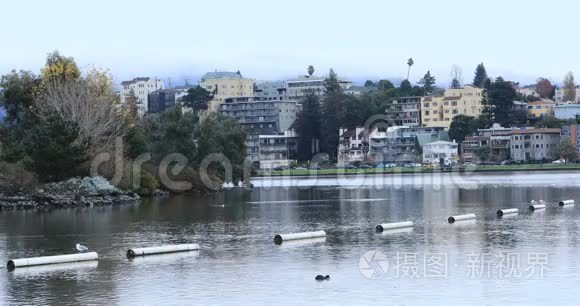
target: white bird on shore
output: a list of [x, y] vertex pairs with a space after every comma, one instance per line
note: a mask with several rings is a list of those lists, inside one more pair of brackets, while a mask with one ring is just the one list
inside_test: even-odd
[[76, 247], [77, 251], [81, 252], [85, 252], [89, 250], [88, 249], [87, 247], [82, 245], [78, 243], [77, 242]]
[[541, 203], [539, 204], [548, 205], [546, 204], [548, 203], [543, 200], [538, 201]]
[[536, 205], [538, 203], [534, 200], [531, 200], [530, 204], [532, 205]]

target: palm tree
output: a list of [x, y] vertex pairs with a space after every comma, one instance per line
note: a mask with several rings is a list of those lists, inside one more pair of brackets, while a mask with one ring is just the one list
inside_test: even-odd
[[411, 66], [415, 65], [414, 64], [414, 62], [412, 58], [409, 58], [407, 64], [409, 66], [408, 71], [407, 80], [409, 79]]

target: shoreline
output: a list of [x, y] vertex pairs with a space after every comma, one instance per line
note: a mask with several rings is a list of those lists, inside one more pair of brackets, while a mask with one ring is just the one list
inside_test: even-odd
[[141, 202], [141, 197], [135, 192], [121, 190], [113, 186], [105, 179], [101, 177], [87, 177], [85, 178], [75, 178], [64, 181], [37, 186], [31, 189], [0, 192], [0, 211], [39, 209], [48, 209], [103, 206], [130, 204]]
[[480, 166], [472, 168], [454, 168], [451, 170], [441, 170], [418, 168], [405, 168], [401, 167], [385, 169], [334, 169], [312, 170], [291, 170], [273, 171], [270, 173], [259, 173], [252, 178], [269, 178], [292, 177], [331, 177], [346, 176], [369, 175], [390, 175], [413, 174], [451, 173], [487, 173], [510, 172], [543, 171], [547, 172], [554, 171], [567, 171], [580, 172], [580, 164], [527, 164], [525, 165], [506, 165]]

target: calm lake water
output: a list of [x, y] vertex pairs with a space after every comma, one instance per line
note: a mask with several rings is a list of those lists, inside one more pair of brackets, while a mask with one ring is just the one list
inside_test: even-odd
[[[233, 304], [294, 305], [298, 304], [419, 305], [445, 304], [450, 305], [577, 305], [578, 282], [580, 278], [580, 207], [558, 208], [555, 202], [566, 199], [580, 200], [580, 172], [520, 172], [470, 175], [461, 177], [447, 175], [371, 177], [255, 179], [253, 190], [233, 189], [211, 197], [179, 196], [127, 206], [36, 211], [0, 212], [0, 259], [4, 264], [10, 258], [75, 253], [74, 244], [79, 242], [98, 252], [101, 258], [99, 262], [23, 268], [11, 272], [0, 268], [0, 304], [185, 304], [214, 305]], [[202, 249], [198, 252], [154, 256], [129, 260], [124, 257], [128, 248], [173, 243], [198, 243]], [[272, 242], [274, 234], [320, 230], [327, 230], [327, 238], [276, 245]], [[374, 230], [375, 224], [408, 220], [416, 222], [414, 229], [377, 234]], [[447, 216], [475, 212], [478, 220], [447, 224]], [[549, 202], [547, 210], [530, 213], [527, 209], [529, 201], [541, 199]], [[520, 214], [514, 217], [498, 219], [495, 213], [499, 208], [520, 208]], [[330, 275], [330, 281], [315, 282], [316, 274]]]

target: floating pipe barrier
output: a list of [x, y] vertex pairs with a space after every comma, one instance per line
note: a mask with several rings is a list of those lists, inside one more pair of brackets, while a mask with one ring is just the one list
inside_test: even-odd
[[142, 256], [158, 254], [163, 254], [181, 252], [194, 251], [199, 250], [199, 244], [182, 244], [178, 245], [171, 245], [152, 247], [139, 248], [129, 249], [127, 252], [127, 258], [133, 258], [138, 256]]
[[414, 223], [410, 221], [404, 221], [406, 222], [402, 222], [390, 223], [380, 224], [376, 226], [376, 231], [379, 232], [383, 232], [384, 230], [388, 230], [404, 228], [413, 227], [414, 225]]
[[575, 205], [575, 201], [573, 200], [564, 200], [559, 202], [559, 206], [568, 206]]
[[529, 208], [530, 211], [542, 210], [546, 208], [546, 205], [544, 204], [536, 204], [534, 205], [530, 205]]
[[404, 227], [406, 228], [401, 228], [391, 229], [385, 230], [381, 232], [376, 232], [382, 235], [391, 235], [407, 233], [413, 233], [414, 229], [414, 227]]
[[327, 232], [323, 231], [316, 231], [314, 232], [307, 232], [299, 233], [285, 234], [275, 235], [274, 240], [275, 244], [280, 244], [284, 241], [295, 240], [307, 239], [325, 237]]
[[519, 209], [515, 208], [510, 208], [512, 209], [506, 209], [498, 210], [497, 212], [497, 216], [499, 217], [503, 217], [504, 215], [513, 214], [517, 214], [519, 213]]
[[83, 253], [62, 255], [50, 256], [36, 257], [17, 259], [12, 259], [8, 261], [7, 266], [7, 270], [13, 270], [18, 267], [25, 267], [45, 265], [66, 263], [88, 261], [98, 260], [98, 254], [95, 252], [89, 252], [87, 253]]
[[462, 215], [452, 216], [448, 218], [448, 222], [451, 223], [455, 223], [456, 221], [460, 221], [476, 219], [476, 215], [474, 214], [464, 214], [466, 215]]
[[296, 240], [286, 241], [279, 246], [282, 248], [288, 248], [288, 249], [307, 246], [311, 245], [320, 244], [326, 242], [326, 237], [319, 237], [317, 238], [306, 239]]

